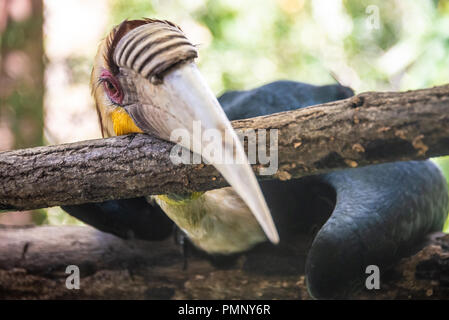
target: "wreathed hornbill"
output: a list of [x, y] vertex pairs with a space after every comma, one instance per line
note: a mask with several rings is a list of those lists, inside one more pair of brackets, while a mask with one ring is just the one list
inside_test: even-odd
[[[149, 133], [169, 141], [172, 129], [183, 128], [192, 133], [194, 120], [200, 120], [202, 129], [212, 128], [230, 132], [234, 143], [226, 152], [231, 152], [243, 162], [223, 164], [207, 158], [208, 154], [202, 154], [228, 181], [231, 187], [205, 192], [179, 195], [174, 194], [63, 207], [68, 213], [102, 230], [127, 238], [132, 237], [149, 240], [163, 239], [171, 234], [173, 221], [194, 245], [208, 253], [225, 255], [245, 251], [268, 239], [275, 243], [279, 240], [276, 225], [280, 233], [281, 245], [294, 233], [303, 231], [319, 222], [319, 229], [311, 245], [306, 262], [306, 281], [311, 295], [317, 298], [344, 297], [363, 282], [367, 265], [387, 266], [407, 252], [428, 233], [442, 229], [447, 214], [448, 202], [447, 186], [438, 168], [430, 161], [399, 162], [345, 170], [288, 181], [263, 181], [260, 188], [246, 160], [243, 149], [230, 125], [229, 120], [260, 116], [350, 97], [354, 94], [351, 89], [338, 85], [316, 86], [290, 81], [279, 81], [252, 90], [227, 92], [217, 100], [203, 79], [193, 61], [197, 56], [197, 50], [187, 39], [179, 27], [167, 21], [144, 19], [124, 22], [114, 28], [100, 45], [93, 67], [91, 83], [103, 135], [110, 136], [134, 133]], [[205, 142], [192, 140], [185, 147]]]

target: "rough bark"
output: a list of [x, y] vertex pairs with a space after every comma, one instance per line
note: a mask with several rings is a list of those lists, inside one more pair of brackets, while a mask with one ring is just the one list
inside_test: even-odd
[[[284, 180], [343, 168], [361, 166], [383, 162], [418, 159], [449, 154], [449, 85], [434, 88], [400, 93], [381, 93], [371, 92], [360, 94], [352, 98], [284, 113], [233, 122], [234, 128], [243, 133], [251, 129], [279, 129], [278, 145], [279, 169], [273, 176], [260, 178], [271, 178]], [[198, 165], [173, 165], [169, 156], [172, 145], [147, 135], [129, 135], [119, 137], [68, 144], [20, 150], [0, 153], [0, 209], [27, 209], [92, 202], [154, 194], [212, 189], [227, 184], [212, 166]], [[254, 170], [258, 173], [259, 165], [253, 165]]]
[[[126, 241], [88, 227], [55, 227], [7, 228], [0, 231], [0, 299], [310, 299], [305, 286], [303, 272], [306, 247], [302, 245], [274, 249], [271, 245], [264, 245], [237, 258], [234, 263], [224, 268], [216, 268], [207, 260], [199, 256], [190, 256], [187, 270], [183, 270], [183, 257], [173, 241], [153, 242]], [[410, 257], [402, 260], [389, 272], [381, 271], [381, 289], [357, 293], [351, 298], [360, 299], [449, 299], [449, 235], [434, 234], [423, 248]], [[78, 265], [81, 277], [79, 290], [68, 290], [65, 285], [68, 276], [65, 272], [67, 265]], [[305, 243], [303, 238], [298, 240], [298, 244]]]

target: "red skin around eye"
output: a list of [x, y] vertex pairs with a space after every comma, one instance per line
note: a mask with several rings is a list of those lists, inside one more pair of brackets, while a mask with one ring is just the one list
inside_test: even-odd
[[108, 70], [104, 69], [101, 73], [100, 78], [103, 83], [103, 86], [106, 93], [113, 103], [118, 104], [122, 104], [123, 100], [123, 92], [119, 83], [117, 80]]

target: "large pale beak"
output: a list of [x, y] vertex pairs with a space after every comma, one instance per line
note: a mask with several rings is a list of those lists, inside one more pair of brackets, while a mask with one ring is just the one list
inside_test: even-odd
[[[122, 72], [127, 72], [134, 77], [133, 93], [139, 100], [125, 104], [124, 108], [142, 131], [154, 134], [163, 139], [178, 143], [184, 147], [200, 153], [203, 158], [217, 169], [245, 202], [261, 226], [268, 238], [274, 243], [279, 243], [279, 237], [267, 205], [255, 176], [249, 164], [241, 143], [215, 96], [206, 83], [195, 64], [192, 60], [180, 64], [169, 70], [157, 84], [149, 80], [152, 76], [148, 74], [142, 74], [142, 70], [149, 70], [144, 66], [137, 66], [123, 60]], [[120, 54], [127, 50], [123, 45], [127, 43], [133, 43], [133, 39], [128, 39], [127, 35], [135, 37], [144, 33], [153, 34], [155, 29], [142, 27], [141, 33], [133, 30], [122, 39], [116, 48]], [[208, 130], [212, 129], [221, 134], [221, 139], [205, 139], [203, 135], [198, 135], [198, 128], [204, 133]], [[180, 129], [189, 132], [190, 138], [179, 141], [177, 135], [172, 132]], [[221, 153], [221, 157], [211, 156], [210, 150], [216, 150]], [[121, 55], [117, 55], [116, 60], [120, 61]], [[149, 60], [142, 57], [141, 61]]]

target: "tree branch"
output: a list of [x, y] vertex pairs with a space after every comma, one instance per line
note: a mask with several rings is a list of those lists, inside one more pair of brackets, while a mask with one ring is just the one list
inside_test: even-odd
[[[233, 122], [233, 126], [242, 134], [250, 129], [279, 129], [279, 170], [271, 177], [263, 176], [259, 177], [284, 180], [344, 168], [386, 162], [419, 159], [449, 154], [449, 85], [434, 88], [400, 93], [387, 93], [367, 92], [348, 99], [283, 113]], [[0, 153], [0, 209], [27, 209], [94, 202], [153, 194], [175, 193], [205, 190], [225, 186], [226, 182], [213, 167], [202, 165], [175, 165], [170, 161], [169, 154], [172, 144], [147, 135], [129, 135], [118, 137], [52, 146], [34, 148]], [[253, 165], [254, 170], [258, 173], [259, 165]]]
[[[63, 226], [55, 227], [48, 226], [28, 228], [3, 228], [0, 233], [0, 299], [310, 299], [304, 281], [304, 265], [307, 249], [305, 237], [299, 238], [288, 248], [265, 244], [242, 255], [225, 268], [216, 268], [208, 261], [198, 256], [190, 256], [187, 270], [183, 270], [183, 258], [178, 247], [172, 241], [152, 242], [120, 239], [89, 227]], [[381, 270], [381, 289], [356, 293], [350, 298], [361, 299], [447, 299], [449, 295], [448, 275], [449, 235], [438, 233], [430, 236], [428, 242], [413, 255], [402, 260], [390, 271]], [[65, 272], [67, 265], [77, 265], [80, 271], [80, 290], [68, 290], [65, 284], [68, 276]]]

